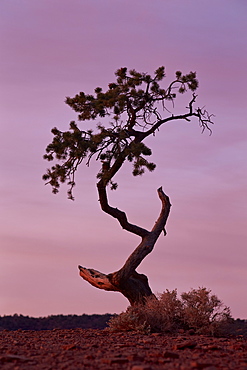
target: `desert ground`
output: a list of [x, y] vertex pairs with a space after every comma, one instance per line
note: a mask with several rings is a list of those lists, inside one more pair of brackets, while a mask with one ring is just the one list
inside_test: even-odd
[[55, 329], [42, 331], [22, 330], [13, 331], [5, 330], [0, 331], [0, 369], [6, 370], [51, 369], [86, 369], [90, 370], [105, 369], [147, 370], [164, 369], [178, 369], [182, 370], [197, 369], [204, 369], [208, 370], [221, 369], [247, 370], [247, 338], [241, 335], [228, 338], [216, 338], [199, 335], [191, 335], [180, 333], [175, 335], [151, 334], [147, 335], [136, 333], [114, 333], [106, 329], [102, 330], [92, 329]]

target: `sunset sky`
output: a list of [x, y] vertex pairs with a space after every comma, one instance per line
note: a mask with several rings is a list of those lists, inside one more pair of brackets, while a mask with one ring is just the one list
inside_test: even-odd
[[[64, 186], [58, 195], [53, 195], [49, 186], [45, 186], [41, 178], [49, 164], [42, 158], [46, 145], [52, 140], [51, 127], [67, 130], [70, 120], [76, 120], [76, 113], [64, 103], [66, 96], [72, 97], [79, 92], [93, 93], [95, 87], [107, 88], [108, 83], [114, 81], [114, 72], [120, 67], [134, 68], [138, 71], [151, 73], [163, 64], [166, 69], [165, 87], [173, 78], [176, 70], [184, 72], [196, 71], [199, 81], [197, 106], [202, 106], [215, 115], [212, 136], [207, 132], [202, 133], [197, 121], [169, 123], [147, 142], [153, 149], [152, 159], [157, 165], [156, 170], [139, 178], [132, 178], [130, 166], [126, 163], [117, 177], [119, 189], [109, 193], [109, 204], [126, 212], [131, 223], [150, 229], [158, 216], [161, 206], [155, 190], [161, 186], [171, 199], [172, 207], [167, 226], [167, 237], [160, 236], [154, 250], [137, 269], [149, 277], [150, 286], [155, 293], [177, 288], [179, 293], [203, 286], [209, 288], [230, 308], [234, 317], [247, 318], [247, 166], [246, 77], [247, 55], [247, 2], [243, 0], [58, 0], [0, 0], [0, 7], [0, 130], [1, 134], [0, 157], [1, 195], [0, 208], [0, 315], [19, 314], [34, 316], [44, 316], [53, 314], [118, 313], [126, 309], [128, 301], [118, 293], [101, 291], [93, 287], [79, 277], [77, 264], [106, 273], [117, 271], [138, 244], [139, 238], [122, 230], [117, 221], [102, 212], [99, 206], [95, 177], [100, 165], [94, 161], [89, 169], [83, 163], [76, 177], [75, 202], [68, 200]], [[191, 96], [189, 92], [176, 104], [174, 113], [184, 113]], [[81, 122], [80, 128], [89, 125]]]

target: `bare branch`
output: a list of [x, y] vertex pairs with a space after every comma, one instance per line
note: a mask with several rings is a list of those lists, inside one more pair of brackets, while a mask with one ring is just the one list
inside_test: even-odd
[[162, 187], [161, 187], [157, 190], [158, 194], [158, 195], [162, 203], [162, 208], [159, 217], [155, 223], [151, 232], [154, 236], [158, 238], [158, 237], [163, 230], [164, 234], [165, 236], [166, 234], [165, 225], [167, 221], [169, 214], [171, 206], [170, 201], [168, 196], [163, 192]]
[[111, 283], [109, 279], [108, 275], [105, 274], [93, 269], [88, 269], [83, 267], [79, 265], [78, 267], [80, 272], [79, 273], [82, 278], [87, 281], [92, 285], [97, 288], [102, 289], [109, 291], [118, 291], [118, 288]]
[[214, 124], [210, 117], [213, 117], [213, 115], [209, 115], [209, 113], [205, 110], [202, 111], [199, 107], [194, 112], [193, 109], [193, 105], [195, 102], [197, 97], [198, 96], [193, 93], [193, 95], [188, 107], [187, 108], [189, 109], [189, 113], [184, 114], [180, 115], [171, 115], [171, 116], [164, 119], [161, 119], [156, 122], [149, 130], [143, 133], [143, 139], [151, 134], [153, 134], [161, 125], [170, 121], [183, 120], [190, 121], [189, 117], [197, 117], [199, 120], [200, 127], [202, 127], [204, 132], [205, 129], [208, 129], [212, 134], [212, 131], [209, 126], [208, 124]]
[[212, 114], [210, 115], [207, 110], [199, 108], [198, 109], [197, 107], [196, 112], [194, 115], [198, 117], [199, 121], [200, 127], [202, 127], [202, 132], [206, 131], [204, 130], [206, 129], [210, 131], [210, 136], [212, 133], [212, 131], [210, 127], [209, 128], [209, 124], [214, 124], [214, 123], [211, 118], [215, 116]]
[[149, 233], [147, 230], [140, 227], [136, 225], [129, 223], [126, 214], [122, 211], [116, 208], [111, 207], [108, 203], [106, 188], [106, 187], [103, 183], [103, 181], [99, 181], [97, 185], [101, 209], [105, 212], [118, 220], [123, 229], [124, 229], [143, 238], [144, 237]]
[[167, 221], [169, 214], [171, 205], [168, 197], [163, 191], [161, 186], [157, 191], [162, 204], [160, 215], [153, 228], [147, 235], [143, 237], [142, 241], [134, 251], [129, 257], [122, 268], [116, 273], [119, 279], [127, 279], [136, 269], [140, 264], [145, 257], [150, 253], [151, 253], [158, 238], [163, 230], [166, 235], [165, 229], [165, 225]]

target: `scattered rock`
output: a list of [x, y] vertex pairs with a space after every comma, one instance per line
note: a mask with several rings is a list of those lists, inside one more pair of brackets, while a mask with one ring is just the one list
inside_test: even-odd
[[[214, 367], [212, 363], [203, 363], [195, 361], [192, 361], [190, 365], [191, 365], [191, 368], [196, 369], [205, 369], [209, 370], [210, 367], [210, 370], [212, 370], [217, 368], [215, 367]], [[213, 366], [213, 369], [212, 368]]]
[[73, 350], [78, 349], [78, 346], [75, 344], [72, 344], [64, 346], [61, 348], [67, 351], [68, 350]]
[[116, 364], [125, 364], [129, 362], [128, 358], [114, 357], [116, 358], [102, 358], [101, 361], [103, 363], [111, 365]]
[[130, 362], [140, 362], [144, 361], [144, 356], [141, 356], [137, 354], [132, 354], [127, 357]]
[[17, 355], [5, 354], [7, 355], [0, 356], [0, 362], [5, 362], [20, 361], [25, 362], [30, 361], [30, 359], [26, 357]]
[[0, 370], [21, 370], [48, 369], [65, 370], [69, 369], [104, 370], [152, 370], [175, 369], [186, 370], [247, 369], [247, 350], [246, 339], [237, 337], [225, 338], [214, 338], [201, 335], [193, 335], [193, 342], [190, 334], [184, 333], [177, 335], [143, 335], [139, 333], [112, 333], [102, 330], [83, 329], [65, 330], [35, 331], [0, 331]]
[[172, 347], [176, 350], [192, 349], [196, 347], [197, 346], [197, 342], [193, 341], [187, 341], [180, 343], [174, 345], [176, 346]]
[[163, 353], [163, 357], [166, 358], [170, 358], [177, 359], [179, 358], [179, 354], [178, 354], [174, 352], [171, 352], [167, 351]]

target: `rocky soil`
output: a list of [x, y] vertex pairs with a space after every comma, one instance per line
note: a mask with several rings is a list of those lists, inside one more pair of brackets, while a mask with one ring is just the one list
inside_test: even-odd
[[106, 329], [102, 330], [88, 329], [77, 329], [65, 330], [56, 329], [44, 331], [26, 331], [22, 330], [14, 331], [0, 330], [0, 370], [39, 369], [51, 370], [58, 369], [82, 369], [95, 370], [99, 369], [106, 370], [114, 369], [133, 370], [178, 369], [182, 370], [197, 369], [204, 369], [209, 370], [222, 369], [247, 370], [247, 339], [242, 336], [231, 338], [215, 338], [203, 336], [179, 334], [175, 336], [155, 334], [146, 335], [133, 333], [113, 333]]

